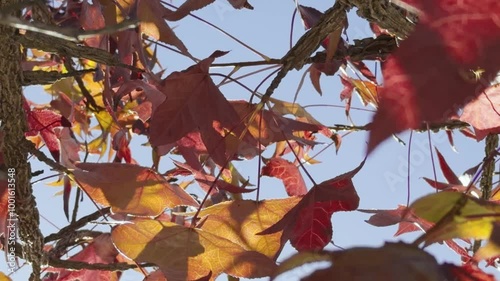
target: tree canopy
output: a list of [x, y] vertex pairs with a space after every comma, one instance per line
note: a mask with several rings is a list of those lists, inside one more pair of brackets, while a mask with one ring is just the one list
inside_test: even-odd
[[[260, 278], [274, 279], [309, 264], [328, 263], [303, 276], [300, 280], [496, 280], [489, 269], [497, 267], [500, 256], [500, 185], [495, 181], [500, 127], [500, 89], [497, 78], [500, 68], [500, 3], [496, 0], [473, 1], [469, 0], [337, 0], [324, 12], [305, 0], [279, 4], [293, 8], [289, 30], [283, 30], [290, 38], [288, 51], [274, 58], [197, 14], [213, 6], [218, 13], [231, 9], [237, 14], [266, 8], [267, 2], [240, 0], [185, 0], [181, 1], [141, 0], [81, 0], [39, 1], [0, 0], [0, 161], [0, 232], [7, 265], [0, 274], [0, 280], [17, 280], [15, 274], [23, 260], [31, 265], [30, 280], [119, 280], [128, 274], [142, 280], [213, 280], [226, 274], [229, 280]], [[407, 170], [397, 172], [407, 189], [407, 200], [392, 209], [360, 209], [360, 201], [377, 200], [360, 196], [358, 178], [363, 170], [374, 169], [369, 160], [382, 143], [391, 141], [408, 149]], [[367, 215], [366, 223], [374, 227], [398, 226], [395, 235], [419, 233], [413, 241], [388, 242], [379, 247], [327, 248], [335, 243], [332, 219], [341, 213], [356, 211]], [[431, 146], [431, 134], [444, 133], [449, 147], [454, 148], [456, 138], [485, 145], [480, 164], [467, 161], [468, 171], [458, 174], [443, 152]], [[428, 152], [433, 172], [422, 178], [421, 183], [430, 187], [428, 194], [410, 201], [411, 152], [413, 132], [425, 133], [430, 144], [417, 148]], [[329, 149], [332, 158], [356, 134], [367, 132], [368, 139], [354, 151], [361, 156], [354, 166], [338, 164], [343, 173], [314, 177], [313, 170], [324, 165], [317, 157]], [[344, 124], [325, 122], [310, 106], [297, 102], [306, 83], [322, 98], [333, 93], [324, 87], [326, 81], [335, 83], [343, 89], [332, 94], [342, 102], [335, 105], [317, 105], [324, 111], [330, 107], [341, 107]], [[191, 17], [259, 59], [234, 61], [233, 52], [223, 40], [215, 50], [189, 44], [189, 38], [199, 37], [203, 30], [177, 30]], [[55, 232], [47, 232], [40, 224], [43, 204], [65, 215], [67, 225]], [[439, 243], [450, 248], [462, 263], [439, 262], [426, 247]], [[263, 198], [264, 178], [273, 178], [283, 186], [283, 197]], [[44, 187], [57, 186], [58, 194], [47, 202], [35, 197], [34, 183], [42, 182]], [[353, 17], [369, 26], [369, 36], [350, 38]], [[276, 93], [298, 72], [297, 91], [279, 99]], [[35, 84], [50, 102], [41, 103], [26, 92]], [[371, 121], [360, 125], [352, 118], [356, 111], [368, 111]], [[245, 99], [232, 99], [224, 86], [233, 85]], [[372, 177], [383, 177], [389, 185], [394, 179], [391, 173], [373, 173]], [[296, 251], [283, 258], [284, 246], [289, 244]], [[256, 176], [238, 163], [248, 163], [255, 166]], [[179, 67], [173, 58], [183, 58], [190, 66]], [[82, 207], [83, 201], [91, 203], [92, 212]], [[251, 32], [256, 39], [263, 31], [256, 29]], [[351, 230], [336, 227], [335, 233]], [[301, 24], [305, 31], [293, 30]], [[250, 82], [247, 77], [263, 77]], [[445, 180], [438, 179], [438, 169]]]

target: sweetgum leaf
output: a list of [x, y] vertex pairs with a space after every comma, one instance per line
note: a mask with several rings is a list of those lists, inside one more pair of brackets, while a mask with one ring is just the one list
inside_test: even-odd
[[475, 253], [474, 258], [477, 260], [479, 260], [491, 258], [500, 255], [500, 224], [499, 222], [495, 222], [494, 224], [493, 222], [493, 228], [487, 244], [482, 247]]
[[184, 164], [174, 160], [173, 163], [177, 166], [188, 171], [192, 174], [202, 189], [207, 192], [213, 184], [217, 188], [213, 189], [211, 194], [215, 193], [217, 189], [222, 190], [232, 193], [236, 194], [241, 193], [247, 193], [252, 192], [256, 189], [248, 189], [234, 185], [223, 180], [217, 179], [212, 175], [207, 174], [202, 170], [197, 170], [186, 164]]
[[[310, 132], [323, 131], [326, 127], [318, 122], [307, 120], [308, 122], [303, 122], [283, 117], [277, 113], [283, 114], [279, 110], [276, 114], [274, 107], [272, 111], [266, 110], [257, 111], [257, 106], [244, 101], [231, 101], [231, 104], [243, 121], [248, 130], [255, 139], [259, 139], [261, 145], [267, 146], [272, 143], [288, 139], [297, 139], [293, 133], [296, 132]], [[252, 114], [255, 114], [253, 120], [251, 120]]]
[[7, 180], [3, 179], [0, 179], [0, 234], [2, 234], [6, 233], [6, 226], [8, 225], [7, 221], [8, 215], [8, 198], [9, 200], [8, 184]]
[[439, 151], [437, 148], [435, 148], [441, 170], [444, 176], [448, 182], [449, 184], [458, 185], [462, 185], [462, 184], [458, 177], [452, 170], [446, 161], [444, 157]]
[[166, 13], [162, 16], [167, 20], [172, 21], [177, 21], [187, 16], [189, 13], [193, 11], [198, 10], [214, 2], [216, 0], [187, 0], [177, 9], [178, 10], [165, 12]]
[[398, 230], [394, 235], [395, 237], [405, 233], [416, 231], [425, 231], [431, 227], [433, 224], [417, 216], [409, 209], [405, 206], [399, 205], [397, 209], [389, 210], [357, 210], [366, 213], [374, 213], [366, 222], [372, 225], [379, 227], [383, 227], [392, 225], [399, 224]]
[[[274, 260], [276, 260], [282, 249], [281, 240], [283, 233], [279, 232], [267, 235], [258, 235], [256, 234], [268, 228], [279, 220], [300, 201], [300, 197], [291, 197], [284, 199], [277, 199], [260, 201], [242, 200], [229, 201], [217, 204], [204, 209], [199, 214], [204, 220], [201, 229], [225, 238], [240, 245], [245, 249], [259, 252]], [[194, 214], [185, 214], [189, 216]]]
[[[102, 13], [102, 7], [98, 1], [94, 2], [91, 5], [88, 1], [83, 1], [82, 6], [80, 17], [80, 23], [83, 30], [95, 30], [100, 29], [105, 27], [105, 21], [104, 16]], [[107, 42], [104, 35], [98, 35], [93, 37], [85, 39], [84, 41], [88, 46], [96, 48], [106, 49], [106, 44]]]
[[461, 266], [457, 266], [452, 264], [445, 264], [441, 266], [447, 276], [448, 280], [463, 281], [494, 281], [496, 280], [494, 276], [486, 273], [473, 263], [468, 263]]
[[221, 166], [225, 166], [227, 159], [231, 159], [236, 151], [228, 151], [223, 136], [225, 130], [230, 131], [237, 136], [243, 136], [243, 140], [251, 144], [255, 143], [254, 139], [248, 134], [243, 135], [243, 128], [240, 124], [238, 114], [216, 86], [210, 77], [208, 71], [209, 67], [216, 57], [212, 56], [206, 59], [182, 72], [174, 72], [162, 81], [161, 90], [166, 96], [166, 100], [153, 111], [150, 127], [150, 141], [153, 146], [159, 146], [174, 143], [192, 131], [199, 130], [204, 144], [213, 160]]
[[[118, 254], [118, 252], [112, 243], [110, 234], [106, 233], [107, 234], [102, 234], [94, 239], [92, 243], [87, 246], [81, 251], [68, 259], [71, 261], [78, 261], [91, 264], [96, 263], [107, 264], [114, 263]], [[86, 281], [102, 280], [105, 281], [118, 281], [118, 272], [95, 270], [78, 270], [78, 271], [63, 269], [59, 269], [56, 271], [57, 277], [53, 276], [43, 280], [69, 281], [75, 280]]]
[[[182, 52], [186, 54], [189, 54], [188, 50], [181, 40], [176, 35], [163, 18], [165, 14], [169, 13], [169, 10], [162, 5], [160, 1], [148, 0], [134, 0], [130, 1], [126, 0], [119, 0], [116, 2], [120, 5], [116, 5], [110, 0], [99, 0], [104, 7], [104, 17], [107, 25], [110, 25], [118, 23], [129, 17], [133, 19], [138, 19], [141, 23], [139, 29], [141, 34], [143, 33], [156, 39], [176, 47]], [[123, 48], [130, 49], [140, 48], [141, 45], [134, 46], [134, 42], [138, 43], [137, 36], [127, 37], [122, 35], [131, 36], [131, 32], [121, 32], [119, 36], [118, 45]]]
[[323, 248], [331, 241], [333, 232], [332, 230], [331, 217], [334, 212], [343, 211], [351, 211], [357, 209], [359, 202], [359, 198], [353, 186], [352, 177], [363, 167], [364, 160], [357, 168], [347, 173], [321, 183], [311, 189], [294, 208], [293, 208], [279, 221], [275, 224], [259, 234], [271, 234], [279, 231], [283, 231], [283, 235], [282, 244], [290, 239], [292, 246], [299, 251], [306, 250], [318, 250]]
[[[186, 0], [177, 10], [173, 11], [169, 11], [165, 12], [163, 16], [166, 20], [173, 21], [177, 21], [185, 17], [190, 13], [197, 10], [201, 9], [215, 2], [215, 0]], [[247, 0], [227, 0], [234, 8], [239, 9], [244, 8], [253, 9], [253, 7], [249, 4]]]
[[282, 180], [288, 195], [291, 196], [299, 196], [307, 194], [307, 189], [305, 183], [301, 174], [297, 166], [285, 159], [275, 157], [268, 160], [266, 164], [262, 169], [262, 175], [278, 178]]
[[[368, 148], [369, 152], [389, 136], [407, 129], [417, 129], [423, 121], [430, 122], [437, 122], [449, 117], [485, 88], [485, 80], [493, 78], [500, 68], [500, 30], [497, 16], [500, 12], [500, 2], [496, 0], [487, 0], [479, 2], [474, 0], [453, 1], [443, 0], [416, 0], [411, 3], [422, 11], [415, 30], [383, 65], [384, 87], [380, 94], [380, 107], [374, 117]], [[472, 71], [479, 69], [483, 72], [481, 79], [477, 79]]]
[[112, 213], [122, 213], [140, 216], [156, 216], [162, 213], [165, 208], [172, 208], [179, 205], [198, 206], [198, 204], [192, 197], [179, 187], [168, 183], [165, 178], [148, 168], [130, 164], [110, 163], [79, 163], [73, 173], [76, 181], [94, 201], [104, 206], [111, 206]]
[[174, 223], [154, 220], [137, 219], [131, 223], [117, 226], [112, 231], [112, 240], [121, 253], [137, 262], [152, 262], [158, 265], [169, 281], [195, 280], [209, 276], [212, 281], [223, 272], [235, 277], [254, 278], [268, 276], [273, 272], [276, 266], [273, 260], [258, 252], [247, 250], [242, 246], [222, 236], [201, 229], [184, 227]]
[[327, 251], [312, 253], [299, 253], [282, 262], [278, 268], [278, 272], [283, 272], [287, 270], [292, 269], [300, 265], [300, 259], [302, 259], [302, 264], [318, 261], [326, 261], [330, 262], [330, 267], [317, 270], [310, 275], [300, 280], [314, 281], [325, 280], [341, 280], [364, 281], [380, 280], [393, 281], [405, 280], [412, 281], [422, 280], [431, 281], [439, 281], [444, 280], [444, 271], [433, 256], [418, 248], [402, 243], [386, 243], [382, 248], [354, 248], [342, 251], [328, 252]]
[[460, 120], [469, 123], [474, 129], [476, 139], [479, 141], [485, 138], [489, 134], [496, 134], [500, 133], [500, 87], [497, 85], [488, 88], [473, 100], [466, 104], [460, 117]]
[[60, 147], [59, 142], [53, 128], [60, 127], [71, 127], [71, 123], [67, 119], [51, 110], [45, 109], [30, 109], [30, 107], [26, 101], [24, 101], [23, 106], [26, 115], [29, 128], [29, 132], [26, 132], [26, 136], [34, 136], [40, 134], [49, 151], [55, 160], [59, 162], [60, 154]]
[[[481, 239], [485, 239], [489, 238], [492, 232], [494, 223], [499, 221], [500, 205], [487, 201], [474, 198], [461, 193], [444, 191], [426, 196], [417, 200], [410, 206], [416, 215], [430, 222], [435, 223], [445, 218], [444, 222], [440, 223], [438, 228], [434, 228], [433, 232], [428, 234], [425, 241], [427, 244], [455, 238], [469, 239], [467, 238]], [[465, 202], [461, 208], [453, 213], [449, 212], [454, 209], [456, 205]]]

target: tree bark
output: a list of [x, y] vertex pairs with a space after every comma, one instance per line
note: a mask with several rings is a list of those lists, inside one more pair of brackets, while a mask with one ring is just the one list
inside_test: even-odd
[[[31, 168], [27, 160], [28, 154], [23, 145], [25, 138], [24, 134], [27, 128], [27, 124], [22, 104], [23, 100], [21, 83], [22, 77], [21, 61], [22, 57], [20, 46], [15, 39], [16, 29], [6, 26], [0, 25], [0, 41], [3, 45], [0, 49], [0, 120], [2, 121], [3, 141], [0, 148], [3, 154], [5, 165], [9, 172], [9, 178], [15, 178], [15, 211], [18, 221], [18, 235], [23, 244], [23, 257], [32, 264], [33, 270], [29, 280], [40, 280], [40, 269], [42, 264], [43, 248], [43, 237], [39, 228], [39, 215], [30, 181]], [[0, 0], [0, 11], [4, 11], [8, 7], [15, 4], [18, 0]]]

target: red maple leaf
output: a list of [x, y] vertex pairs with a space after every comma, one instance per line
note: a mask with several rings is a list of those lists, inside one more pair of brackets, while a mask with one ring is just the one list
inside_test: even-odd
[[460, 120], [469, 123], [474, 129], [476, 139], [479, 141], [485, 138], [489, 134], [496, 134], [500, 133], [500, 86], [491, 86], [464, 107], [462, 115], [460, 116]]
[[[208, 71], [210, 65], [219, 54], [215, 54], [182, 72], [175, 72], [168, 76], [161, 84], [162, 90], [167, 99], [153, 111], [150, 127], [150, 141], [153, 146], [159, 146], [174, 143], [191, 132], [199, 130], [204, 144], [208, 150], [209, 154], [216, 163], [223, 166], [235, 152], [227, 152], [222, 130], [226, 129], [237, 136], [242, 136], [243, 132], [238, 114], [216, 86], [210, 77]], [[249, 134], [244, 134], [244, 140], [250, 143], [256, 143]]]
[[[72, 261], [79, 261], [92, 264], [94, 263], [109, 264], [115, 262], [118, 252], [112, 243], [110, 233], [102, 234], [94, 239], [92, 243], [91, 243], [81, 251], [69, 259]], [[76, 271], [64, 269], [59, 269], [53, 273], [52, 273], [42, 280], [47, 281], [68, 281], [72, 280], [89, 281], [99, 280], [110, 281], [118, 280], [118, 273], [111, 271], [89, 270], [80, 270]]]
[[321, 183], [315, 186], [304, 196], [300, 202], [285, 215], [282, 219], [272, 226], [258, 234], [271, 234], [283, 230], [282, 243], [291, 240], [291, 245], [299, 251], [308, 250], [315, 250], [322, 249], [331, 241], [333, 232], [332, 230], [331, 217], [334, 212], [343, 211], [351, 211], [357, 209], [359, 202], [359, 198], [353, 185], [352, 178], [364, 165], [364, 160], [356, 169]]
[[[426, 231], [431, 228], [432, 228], [433, 224], [415, 215], [413, 211], [402, 205], [399, 205], [397, 209], [387, 210], [364, 210], [358, 209], [358, 211], [366, 213], [374, 213], [366, 222], [374, 226], [381, 227], [389, 226], [399, 224], [398, 229], [394, 235], [394, 237], [407, 233], [417, 231]], [[454, 241], [450, 239], [450, 240], [443, 241], [448, 247], [460, 255], [464, 261], [471, 259], [466, 250]]]
[[40, 135], [54, 159], [54, 160], [59, 161], [60, 155], [60, 145], [58, 140], [58, 136], [54, 133], [54, 128], [59, 127], [71, 127], [71, 123], [64, 117], [56, 113], [51, 110], [45, 109], [31, 109], [26, 100], [25, 99], [23, 106], [25, 113], [27, 117], [27, 121], [29, 126], [29, 130], [26, 134], [26, 136], [34, 136], [40, 133]]
[[469, 100], [481, 92], [487, 83], [475, 79], [473, 71], [481, 68], [483, 80], [491, 79], [500, 70], [500, 30], [497, 16], [500, 12], [500, 2], [496, 0], [477, 1], [473, 0], [450, 1], [446, 0], [416, 0], [411, 2], [423, 13], [419, 15], [420, 21], [411, 35], [401, 43], [400, 48], [384, 63], [383, 70], [385, 87], [380, 94], [380, 106], [374, 118], [367, 151], [372, 151], [376, 146], [392, 134], [408, 129], [417, 129], [423, 121], [434, 122], [442, 120], [453, 114]]
[[307, 189], [305, 183], [301, 174], [298, 168], [292, 163], [282, 158], [275, 157], [268, 160], [266, 164], [262, 169], [262, 175], [278, 178], [282, 180], [285, 186], [286, 191], [289, 196], [299, 196], [307, 194]]
[[[195, 179], [203, 190], [207, 193], [210, 189], [212, 185], [216, 188], [212, 188], [211, 195], [213, 196], [217, 194], [217, 189], [237, 194], [242, 193], [247, 193], [252, 192], [256, 189], [248, 189], [234, 185], [223, 180], [217, 179], [215, 176], [207, 174], [202, 170], [196, 170], [189, 166], [188, 164], [184, 164], [174, 160], [173, 163], [179, 168], [187, 171], [194, 176]], [[176, 171], [179, 173], [183, 173], [185, 171]]]
[[447, 280], [466, 281], [479, 281], [477, 280], [486, 281], [494, 281], [495, 277], [492, 275], [486, 273], [482, 270], [476, 265], [472, 263], [468, 263], [461, 266], [457, 266], [452, 264], [444, 263], [441, 267], [446, 276]]
[[375, 213], [366, 222], [374, 226], [381, 227], [389, 226], [399, 224], [399, 227], [397, 231], [393, 236], [398, 236], [405, 233], [429, 229], [432, 225], [431, 223], [422, 219], [418, 217], [411, 211], [405, 206], [399, 205], [397, 209], [389, 210], [357, 210], [366, 213]]

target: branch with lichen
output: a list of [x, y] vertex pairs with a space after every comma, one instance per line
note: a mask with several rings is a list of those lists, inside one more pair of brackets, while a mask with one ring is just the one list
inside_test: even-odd
[[[464, 129], [470, 126], [468, 123], [457, 120], [449, 120], [442, 122], [434, 122], [428, 124], [423, 122], [419, 129], [416, 129], [417, 132], [431, 131], [435, 132], [443, 130], [447, 130]], [[370, 131], [372, 122], [361, 126], [336, 124], [332, 126], [328, 126], [329, 130], [340, 131]]]
[[[354, 44], [347, 47], [347, 51], [343, 53], [338, 52], [334, 55], [333, 59], [339, 60], [347, 57], [352, 61], [372, 60], [377, 59], [383, 60], [397, 48], [397, 43], [395, 38], [391, 36], [383, 34], [375, 38], [366, 38], [358, 40], [354, 40]], [[283, 59], [278, 59], [272, 58], [267, 60], [223, 63], [215, 63], [210, 66], [215, 67], [246, 67], [264, 65], [274, 65], [283, 64]], [[326, 63], [326, 52], [317, 52], [315, 55], [305, 60], [305, 64], [318, 63]]]

